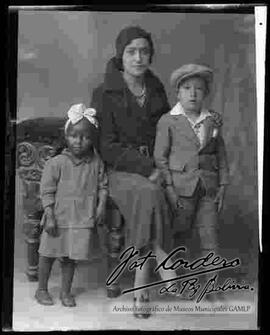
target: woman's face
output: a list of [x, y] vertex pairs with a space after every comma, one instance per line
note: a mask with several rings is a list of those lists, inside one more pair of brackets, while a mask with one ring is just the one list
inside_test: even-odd
[[148, 68], [150, 64], [151, 50], [148, 41], [144, 38], [138, 38], [131, 41], [131, 43], [126, 46], [122, 58], [123, 68], [126, 73], [130, 75], [135, 77], [142, 76]]
[[180, 84], [179, 90], [178, 93], [178, 99], [180, 102], [185, 111], [195, 112], [199, 112], [203, 104], [206, 94], [206, 85], [204, 80], [200, 77], [191, 77]]

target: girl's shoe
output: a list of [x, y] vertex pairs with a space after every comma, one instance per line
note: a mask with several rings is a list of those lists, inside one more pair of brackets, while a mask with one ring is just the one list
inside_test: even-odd
[[75, 307], [76, 305], [75, 299], [74, 299], [73, 295], [72, 295], [69, 293], [65, 293], [61, 292], [60, 295], [60, 299], [62, 303], [63, 306], [68, 307]]
[[148, 292], [145, 296], [142, 294], [138, 297], [134, 297], [133, 300], [134, 301], [133, 308], [133, 314], [135, 318], [144, 319], [150, 318], [151, 314], [149, 303], [150, 299], [149, 300], [149, 296]]
[[50, 305], [54, 305], [54, 303], [51, 296], [50, 295], [47, 290], [43, 289], [37, 289], [35, 295], [35, 297], [38, 303], [40, 304], [49, 306]]

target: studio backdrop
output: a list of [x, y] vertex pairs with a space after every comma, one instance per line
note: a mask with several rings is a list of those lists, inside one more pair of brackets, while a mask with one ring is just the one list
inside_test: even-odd
[[224, 255], [229, 257], [238, 256], [242, 259], [241, 278], [245, 275], [255, 280], [257, 275], [258, 235], [257, 188], [256, 80], [255, 71], [255, 24], [254, 15], [238, 14], [178, 13], [161, 13], [109, 12], [21, 11], [19, 15], [18, 44], [18, 78], [17, 121], [38, 117], [55, 116], [64, 116], [70, 105], [79, 102], [90, 103], [92, 91], [102, 81], [106, 63], [115, 53], [115, 38], [122, 28], [129, 25], [140, 25], [152, 34], [155, 50], [152, 67], [163, 83], [172, 106], [175, 102], [174, 93], [170, 87], [169, 80], [171, 72], [185, 63], [200, 63], [208, 65], [215, 70], [213, 92], [209, 100], [211, 107], [223, 116], [223, 134], [227, 149], [230, 169], [230, 185], [227, 192], [225, 205], [220, 222], [220, 242]]

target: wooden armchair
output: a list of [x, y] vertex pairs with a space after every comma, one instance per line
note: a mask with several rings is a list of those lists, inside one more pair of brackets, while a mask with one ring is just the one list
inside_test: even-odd
[[[17, 125], [17, 150], [16, 154], [17, 158], [16, 162], [17, 172], [22, 182], [23, 187], [22, 198], [22, 202], [24, 217], [23, 230], [27, 247], [27, 263], [26, 275], [30, 281], [38, 281], [38, 253], [40, 234], [41, 234], [40, 223], [43, 211], [40, 196], [40, 182], [43, 168], [46, 160], [60, 152], [64, 145], [64, 126], [65, 120], [62, 118], [50, 117], [26, 120]], [[106, 224], [109, 232], [106, 238], [107, 262], [108, 276], [117, 264], [118, 257], [123, 245], [123, 220], [120, 213], [111, 199], [109, 197], [107, 207]], [[115, 283], [107, 288], [107, 293], [108, 297], [117, 297], [120, 293], [119, 283]]]

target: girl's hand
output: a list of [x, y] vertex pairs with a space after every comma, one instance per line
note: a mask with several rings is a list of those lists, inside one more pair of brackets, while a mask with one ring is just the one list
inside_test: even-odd
[[55, 217], [53, 207], [51, 206], [49, 206], [44, 209], [44, 229], [48, 234], [52, 236], [56, 236], [57, 234], [57, 225]]
[[217, 208], [218, 214], [222, 209], [224, 200], [225, 192], [225, 185], [221, 185], [219, 188], [216, 196], [214, 202], [217, 203]]
[[103, 225], [105, 218], [105, 205], [102, 204], [104, 203], [100, 203], [97, 207], [96, 216], [96, 224], [99, 225]]
[[56, 220], [54, 216], [55, 215], [50, 215], [46, 214], [45, 225], [44, 229], [49, 235], [54, 237], [57, 236], [57, 225]]

